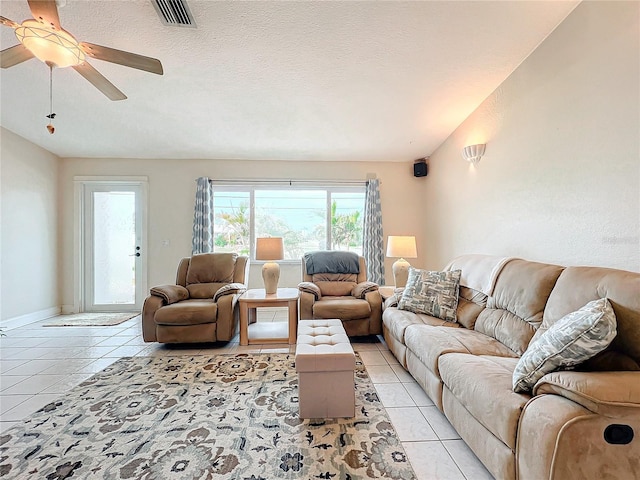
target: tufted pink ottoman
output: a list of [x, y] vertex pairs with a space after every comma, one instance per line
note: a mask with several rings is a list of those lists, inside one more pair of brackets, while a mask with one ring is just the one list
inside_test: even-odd
[[295, 361], [298, 377], [300, 418], [324, 418], [353, 417], [355, 413], [355, 395], [354, 380], [355, 358], [354, 352], [340, 320], [299, 320]]

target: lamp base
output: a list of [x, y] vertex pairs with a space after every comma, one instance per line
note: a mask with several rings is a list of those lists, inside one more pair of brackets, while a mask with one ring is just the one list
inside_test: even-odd
[[401, 258], [392, 264], [392, 269], [394, 277], [395, 288], [401, 288], [405, 287], [407, 282], [410, 264], [405, 259]]
[[280, 275], [280, 268], [278, 263], [272, 262], [268, 262], [262, 265], [262, 275], [266, 294], [275, 294], [277, 291], [277, 287]]

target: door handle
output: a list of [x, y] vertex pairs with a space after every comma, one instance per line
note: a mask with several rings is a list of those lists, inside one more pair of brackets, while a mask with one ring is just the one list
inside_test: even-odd
[[137, 252], [134, 254], [128, 255], [130, 256], [134, 256], [139, 257], [142, 255], [138, 252]]

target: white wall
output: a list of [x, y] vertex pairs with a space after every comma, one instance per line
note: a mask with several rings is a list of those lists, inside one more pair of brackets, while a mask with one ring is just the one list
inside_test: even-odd
[[[639, 2], [582, 2], [567, 18], [523, 63], [447, 140], [431, 157], [429, 176], [424, 186], [424, 204], [428, 211], [422, 246], [429, 268], [440, 268], [452, 258], [463, 253], [482, 253], [519, 256], [527, 259], [569, 265], [595, 265], [640, 271], [640, 59]], [[464, 145], [487, 142], [486, 153], [476, 168], [461, 159], [461, 151]]]
[[47, 317], [59, 310], [60, 300], [58, 286], [58, 160], [56, 156], [7, 130], [0, 127], [1, 140], [0, 144], [1, 210], [1, 254], [0, 321], [23, 318], [31, 321]]
[[[415, 201], [421, 194], [424, 178], [413, 178], [413, 163], [312, 162], [186, 160], [98, 159], [63, 159], [61, 163], [62, 219], [62, 247], [61, 254], [62, 268], [63, 308], [73, 304], [73, 176], [136, 176], [143, 175], [149, 178], [149, 209], [148, 286], [175, 282], [176, 265], [183, 256], [189, 256], [191, 251], [191, 238], [196, 178], [206, 176], [217, 179], [302, 179], [365, 180], [368, 174], [375, 174], [381, 181], [381, 193], [385, 241], [387, 235], [417, 234], [417, 241], [423, 241], [420, 235], [424, 214], [423, 207]], [[296, 286], [301, 276], [299, 264], [282, 264], [280, 286]], [[250, 287], [262, 287], [261, 265], [255, 264], [250, 273]], [[386, 263], [387, 283], [393, 284], [391, 268], [394, 259], [388, 259]], [[420, 251], [421, 256], [411, 263], [420, 267], [425, 261]]]

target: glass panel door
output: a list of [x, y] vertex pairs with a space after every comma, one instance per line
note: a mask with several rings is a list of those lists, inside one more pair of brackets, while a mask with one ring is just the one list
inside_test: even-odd
[[143, 259], [142, 242], [141, 186], [137, 185], [103, 184], [86, 184], [85, 189], [85, 267], [84, 271], [85, 283], [85, 311], [128, 311], [140, 309], [142, 301], [141, 283], [139, 279]]

